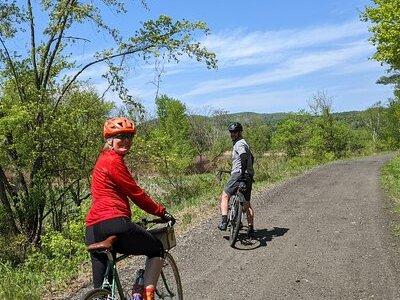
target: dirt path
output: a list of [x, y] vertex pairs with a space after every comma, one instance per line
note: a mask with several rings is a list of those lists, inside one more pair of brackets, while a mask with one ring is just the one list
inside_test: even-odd
[[244, 241], [237, 244], [238, 249], [231, 249], [221, 233], [216, 229], [217, 219], [207, 220], [178, 239], [178, 246], [173, 252], [179, 266], [183, 280], [185, 299], [326, 299], [400, 299], [400, 290], [399, 286], [400, 270], [398, 243], [390, 234], [390, 216], [379, 184], [379, 169], [390, 158], [389, 154], [350, 161], [338, 162], [317, 168], [304, 175], [282, 183], [259, 194], [252, 200], [256, 213], [256, 239], [248, 243]]

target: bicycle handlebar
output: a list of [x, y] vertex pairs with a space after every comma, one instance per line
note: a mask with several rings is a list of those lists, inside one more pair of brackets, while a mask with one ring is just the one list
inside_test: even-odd
[[173, 226], [172, 225], [171, 221], [165, 221], [164, 219], [160, 218], [153, 219], [149, 220], [145, 218], [142, 218], [141, 221], [138, 222], [138, 224], [144, 227], [145, 227], [149, 224], [163, 224], [168, 223], [169, 226]]
[[230, 174], [231, 172], [232, 171], [222, 170], [218, 170], [217, 175], [218, 180], [221, 181], [222, 179], [222, 174], [225, 173]]

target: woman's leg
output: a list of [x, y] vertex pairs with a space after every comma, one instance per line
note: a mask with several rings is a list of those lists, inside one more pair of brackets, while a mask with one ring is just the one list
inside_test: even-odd
[[160, 275], [164, 260], [160, 257], [152, 257], [154, 258], [149, 258], [146, 260], [146, 264], [144, 278], [144, 288], [145, 286], [144, 300], [152, 300], [154, 299], [154, 295], [157, 284], [158, 279]]
[[[106, 270], [108, 260], [106, 255], [105, 255], [101, 253], [94, 253], [90, 252], [92, 267], [93, 284], [94, 288], [98, 288], [102, 285], [104, 277], [104, 274]], [[93, 226], [86, 228], [86, 232], [85, 241], [87, 245], [89, 245], [96, 242], [98, 242], [101, 240], [96, 240], [94, 233]]]
[[164, 250], [160, 241], [143, 228], [133, 223], [130, 223], [128, 231], [120, 235], [115, 245], [115, 249], [118, 253], [122, 253], [138, 255], [146, 255], [147, 258], [144, 277], [145, 295], [144, 300], [154, 300], [154, 293], [163, 263]]

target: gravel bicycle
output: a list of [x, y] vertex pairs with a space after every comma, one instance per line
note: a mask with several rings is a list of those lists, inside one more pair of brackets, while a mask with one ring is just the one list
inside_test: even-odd
[[236, 193], [229, 199], [228, 212], [228, 226], [230, 234], [229, 237], [229, 242], [231, 247], [234, 247], [236, 243], [239, 231], [243, 223], [243, 218], [244, 220], [243, 214], [244, 210], [245, 198], [242, 192], [247, 188], [244, 182], [240, 182], [239, 186]]
[[[164, 262], [159, 279], [157, 284], [155, 297], [156, 299], [183, 300], [183, 291], [177, 265], [169, 250], [176, 246], [176, 242], [173, 225], [170, 222], [161, 227], [148, 229], [148, 224], [157, 224], [166, 223], [161, 219], [157, 219], [151, 220], [143, 219], [138, 224], [145, 228], [161, 241], [164, 247]], [[107, 255], [108, 262], [102, 285], [101, 287], [89, 291], [83, 298], [83, 300], [131, 300], [130, 294], [125, 295], [117, 270], [117, 264], [131, 255], [124, 254], [117, 256], [112, 249], [112, 244], [119, 238], [114, 235], [109, 237], [105, 240], [88, 246], [88, 251], [98, 251]]]
[[[228, 213], [227, 218], [228, 216], [229, 239], [229, 243], [231, 247], [235, 246], [241, 226], [242, 226], [244, 217], [243, 216], [245, 201], [246, 201], [243, 192], [246, 188], [246, 184], [244, 182], [240, 182], [238, 187], [236, 193], [230, 197], [228, 204]], [[230, 173], [230, 171], [219, 170], [217, 177], [221, 182], [222, 177], [222, 173]]]

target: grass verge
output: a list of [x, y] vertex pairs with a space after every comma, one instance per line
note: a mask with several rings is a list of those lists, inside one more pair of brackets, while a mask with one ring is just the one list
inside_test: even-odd
[[[394, 158], [390, 161], [382, 168], [381, 177], [382, 186], [383, 186], [388, 195], [392, 200], [392, 204], [393, 204], [392, 208], [393, 212], [400, 215], [400, 155]], [[391, 229], [394, 235], [400, 237], [400, 224], [393, 221]]]

